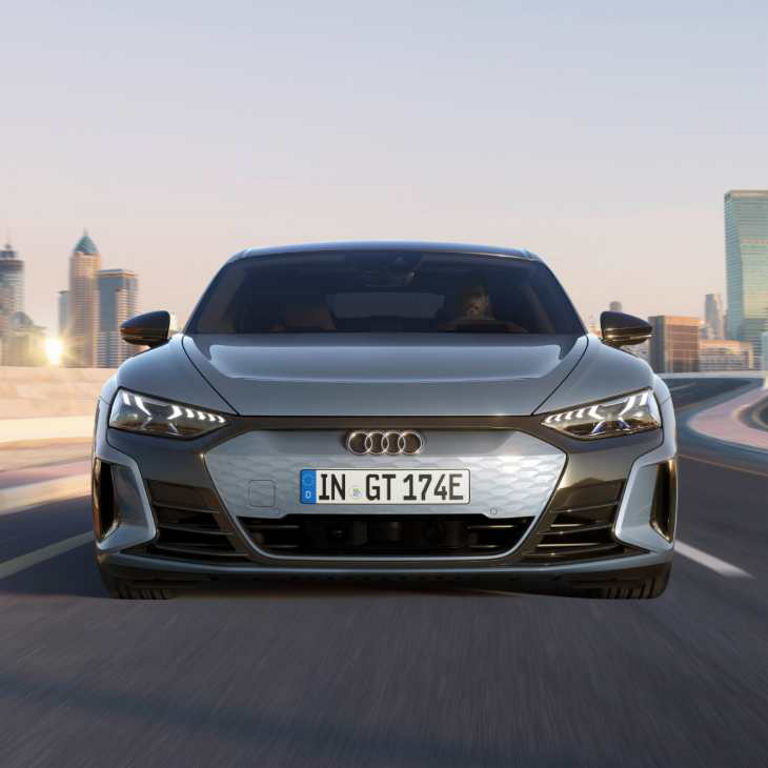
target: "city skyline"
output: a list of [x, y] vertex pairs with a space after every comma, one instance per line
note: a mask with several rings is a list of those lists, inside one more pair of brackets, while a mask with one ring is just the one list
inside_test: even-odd
[[[649, 346], [634, 351], [648, 361], [656, 371], [745, 370], [764, 363], [765, 357], [755, 339], [745, 337], [742, 326], [746, 317], [750, 333], [756, 326], [761, 333], [768, 324], [768, 310], [760, 314], [761, 302], [768, 293], [768, 192], [761, 190], [730, 190], [724, 194], [726, 245], [724, 255], [729, 280], [727, 285], [729, 298], [740, 303], [736, 320], [725, 310], [720, 293], [705, 293], [702, 312], [692, 316], [668, 315], [648, 316], [655, 331]], [[138, 279], [135, 272], [121, 268], [101, 269], [100, 251], [85, 229], [70, 253], [68, 289], [57, 291], [58, 336], [64, 344], [54, 342], [57, 357], [63, 352], [63, 364], [84, 367], [116, 367], [137, 351], [120, 341], [119, 325], [138, 311]], [[45, 361], [44, 338], [53, 336], [23, 312], [25, 289], [25, 264], [14, 247], [8, 242], [0, 253], [0, 333], [4, 333], [3, 364], [39, 364]], [[611, 311], [623, 311], [622, 301], [613, 298], [608, 304]], [[594, 317], [589, 317], [586, 322], [592, 331], [599, 333]], [[745, 200], [746, 208], [738, 208]]]
[[58, 291], [58, 336], [61, 346], [63, 365], [75, 367], [117, 367], [137, 351], [121, 340], [120, 325], [138, 312], [138, 278], [135, 272], [121, 268], [102, 268], [100, 250], [85, 229], [72, 250], [69, 261], [70, 268], [68, 289]]
[[[46, 321], [40, 324], [49, 329], [50, 335], [61, 335], [61, 303], [63, 294], [68, 294], [68, 289], [55, 288], [50, 303], [46, 303], [38, 291], [31, 294], [35, 305], [47, 308], [35, 314]], [[614, 298], [606, 298], [605, 305], [590, 313], [581, 307], [569, 286], [565, 285], [585, 323], [591, 318], [598, 319], [601, 311], [622, 307], [619, 311], [623, 311], [643, 317], [668, 314], [679, 315], [686, 314], [679, 311], [646, 313], [633, 311], [633, 308], [624, 306], [625, 301]], [[236, 252], [236, 250], [222, 258], [221, 264], [215, 266], [211, 273], [203, 276], [200, 288], [196, 293], [189, 292], [188, 298], [181, 303], [187, 307], [186, 312], [176, 313], [180, 319], [184, 320], [204, 288], [224, 261]], [[722, 290], [707, 291], [700, 296], [692, 296], [677, 306], [701, 304], [709, 295], [723, 295], [726, 291], [725, 268], [723, 264], [723, 273]], [[154, 309], [166, 309], [175, 314], [175, 308], [166, 305], [150, 306], [145, 305], [141, 311], [150, 311]], [[88, 227], [82, 227], [83, 234], [78, 241], [78, 245], [85, 241], [93, 243]], [[702, 306], [701, 310], [689, 313], [698, 317], [706, 318], [706, 309]], [[154, 288], [163, 288], [149, 283], [147, 292], [152, 293]], [[136, 275], [139, 271], [130, 267], [129, 272]], [[8, 241], [4, 249], [12, 249], [12, 244]], [[69, 304], [71, 297], [66, 295], [64, 299]], [[719, 261], [724, 262], [722, 252]], [[70, 259], [74, 252], [70, 250]], [[66, 276], [63, 283], [67, 282]]]
[[[650, 362], [655, 371], [740, 370], [762, 365], [764, 358], [761, 343], [768, 327], [768, 190], [728, 190], [724, 195], [725, 264], [727, 302], [724, 306], [720, 292], [706, 292], [696, 314], [668, 313], [647, 316], [655, 331], [648, 348], [636, 351]], [[136, 272], [123, 268], [102, 269], [100, 253], [88, 231], [84, 230], [69, 257], [69, 284], [67, 290], [59, 290], [56, 305], [59, 335], [64, 344], [64, 364], [83, 367], [117, 367], [135, 351], [120, 340], [120, 324], [138, 312], [138, 280]], [[45, 330], [23, 312], [25, 289], [25, 264], [10, 242], [0, 252], [0, 314], [7, 344], [14, 338], [8, 359], [21, 360], [29, 353], [18, 351], [31, 344], [39, 346]], [[623, 311], [622, 299], [612, 298], [607, 307], [613, 311]], [[590, 330], [600, 333], [595, 315], [584, 317]], [[14, 329], [12, 317], [19, 318]]]
[[25, 310], [25, 262], [9, 241], [0, 251], [0, 365], [33, 366], [48, 364], [90, 368], [95, 367], [114, 368], [139, 351], [121, 339], [120, 328], [125, 321], [138, 313], [138, 276], [134, 271], [113, 267], [102, 269], [100, 251], [85, 229], [72, 249], [68, 262], [69, 276], [67, 289], [59, 290], [55, 303], [57, 314], [57, 326], [51, 329], [36, 323]]
[[[712, 326], [711, 317], [722, 315], [714, 324], [714, 338], [724, 338], [726, 329], [724, 325], [725, 306], [722, 300], [723, 293], [727, 295], [727, 277], [724, 273], [723, 291], [710, 291], [703, 294], [704, 303], [702, 309], [691, 314], [703, 319], [707, 325]], [[53, 321], [46, 324], [52, 335], [60, 334], [62, 327], [62, 300], [66, 301], [66, 307], [69, 302], [69, 290], [60, 288], [54, 292], [59, 295], [59, 303], [46, 314], [53, 317]], [[615, 298], [605, 301], [605, 306], [595, 314], [587, 312], [577, 306], [585, 322], [590, 318], [599, 318], [599, 312], [608, 309], [615, 311], [632, 311], [622, 306], [624, 301]], [[81, 235], [70, 255], [70, 259], [85, 243], [87, 251], [99, 255], [88, 229], [84, 227]], [[18, 255], [18, 251], [8, 237], [5, 246], [0, 251], [0, 258], [13, 259], [14, 263], [25, 263]], [[726, 202], [733, 193], [751, 196], [760, 196], [762, 204], [768, 199], [768, 193], [764, 190], [729, 190], [725, 195]], [[768, 232], [768, 219], [764, 214], [758, 225]], [[21, 271], [22, 275], [20, 293], [23, 303], [24, 289], [24, 267]], [[727, 236], [726, 235], [725, 264], [729, 261]], [[188, 303], [192, 305], [197, 300], [198, 295], [193, 295]], [[135, 276], [136, 271], [132, 269], [125, 270], [121, 269], [117, 271], [126, 271]], [[635, 313], [641, 316], [650, 317], [654, 314]], [[703, 297], [697, 296], [694, 301], [700, 302]], [[205, 285], [210, 280], [211, 274], [205, 282]], [[678, 317], [684, 313], [677, 312]], [[658, 315], [669, 314], [659, 312]], [[146, 308], [142, 311], [150, 311]], [[135, 307], [135, 303], [130, 305]]]
[[[639, 291], [637, 286], [612, 287], [607, 283], [599, 292], [606, 295], [604, 302], [586, 302], [579, 299], [580, 289], [566, 283], [565, 287], [586, 323], [588, 317], [599, 317], [600, 312], [608, 309], [618, 294], [638, 297], [633, 301], [624, 299], [618, 301], [628, 313], [646, 317], [656, 314], [692, 314], [703, 315], [703, 311], [697, 308], [707, 293], [726, 293], [725, 267], [720, 242], [719, 266], [708, 264], [701, 265], [713, 273], [721, 272], [717, 284], [705, 285], [701, 294], [683, 285], [678, 286], [674, 297], [659, 299], [659, 290], [665, 286], [664, 276], [659, 275], [659, 283], [648, 290]], [[218, 261], [213, 255], [207, 259], [208, 265], [197, 269], [184, 268], [182, 281], [178, 277], [169, 285], [162, 285], [162, 277], [150, 265], [163, 264], [143, 254], [136, 261], [146, 266], [140, 268], [132, 264], [130, 257], [121, 260], [131, 265], [130, 270], [138, 273], [145, 271], [158, 276], [157, 283], [146, 279], [143, 306], [145, 310], [167, 309], [182, 319], [187, 317], [204, 288], [227, 259], [239, 250], [269, 243], [245, 243], [222, 254]], [[28, 299], [30, 313], [54, 333], [58, 325], [58, 311], [56, 305], [56, 296], [68, 279], [66, 272], [52, 285], [51, 275], [62, 273], [61, 254], [67, 248], [58, 246], [59, 256], [52, 265], [49, 259], [35, 261], [26, 259], [27, 284], [45, 285], [46, 290], [30, 291]], [[555, 268], [556, 261], [542, 252], [531, 248]], [[284, 243], [319, 242], [323, 240], [297, 240]], [[124, 252], [129, 250], [117, 243], [116, 252]], [[34, 234], [34, 228], [30, 228], [32, 243], [39, 239]], [[505, 246], [510, 244], [496, 242], [491, 244]], [[171, 300], [164, 300], [161, 296], [171, 296]], [[475, 239], [478, 244], [488, 244]], [[99, 241], [105, 239], [99, 234]], [[180, 283], [187, 285], [186, 290]]]

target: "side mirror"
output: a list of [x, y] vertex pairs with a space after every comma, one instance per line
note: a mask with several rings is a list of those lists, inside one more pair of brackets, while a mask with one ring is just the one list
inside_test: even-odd
[[652, 326], [640, 318], [619, 312], [604, 311], [600, 318], [603, 342], [609, 346], [618, 347], [641, 344], [652, 336]]
[[167, 342], [171, 331], [171, 314], [166, 311], [156, 311], [134, 316], [120, 325], [120, 332], [122, 340], [130, 344], [143, 345], [153, 348], [160, 346]]

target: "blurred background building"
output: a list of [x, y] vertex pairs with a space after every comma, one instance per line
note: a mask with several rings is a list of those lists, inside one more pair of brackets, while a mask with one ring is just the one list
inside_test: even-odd
[[768, 371], [768, 330], [762, 334], [762, 358], [760, 366], [761, 370]]
[[731, 190], [725, 196], [726, 264], [728, 314], [728, 338], [751, 343], [757, 360], [762, 360], [762, 334], [768, 330], [768, 190]]
[[721, 294], [712, 293], [705, 296], [705, 318], [706, 338], [711, 339], [725, 339], [725, 316]]
[[699, 360], [699, 370], [703, 372], [726, 371], [740, 371], [751, 370], [754, 366], [753, 346], [749, 343], [736, 340], [714, 339], [704, 339], [700, 341]]
[[634, 356], [638, 357], [646, 362], [650, 364], [649, 355], [650, 357], [650, 341], [646, 341], [642, 343], [634, 346], [628, 349]]
[[69, 290], [61, 290], [58, 295], [58, 332], [60, 337], [64, 337], [67, 335], [69, 318]]
[[45, 328], [34, 324], [31, 318], [22, 311], [17, 311], [11, 317], [7, 330], [3, 335], [2, 358], [2, 364], [10, 366], [37, 366], [44, 365], [47, 361], [46, 341], [47, 335]]
[[40, 365], [40, 352], [45, 360], [45, 329], [35, 325], [31, 319], [24, 312], [25, 273], [23, 261], [9, 242], [0, 251], [0, 360], [3, 365]]
[[63, 360], [65, 365], [73, 367], [116, 367], [137, 351], [120, 339], [120, 324], [137, 313], [138, 295], [138, 277], [134, 272], [120, 268], [101, 269], [101, 254], [86, 230], [74, 247], [70, 259], [70, 273], [69, 288], [58, 293], [58, 318], [59, 332], [64, 349]]
[[98, 316], [98, 291], [97, 274], [101, 266], [101, 257], [95, 244], [86, 231], [76, 244], [70, 258], [69, 287], [67, 318], [66, 351], [66, 364], [72, 367], [94, 367], [97, 363]]
[[24, 263], [10, 243], [6, 243], [0, 252], [0, 313], [8, 318], [17, 312], [22, 312], [24, 308]]
[[118, 367], [126, 359], [136, 353], [137, 348], [122, 341], [120, 337], [120, 324], [137, 313], [138, 281], [135, 273], [121, 269], [107, 269], [97, 272], [98, 289], [99, 319], [97, 362], [98, 367]]
[[655, 372], [695, 372], [699, 370], [701, 341], [700, 334], [700, 319], [696, 317], [660, 315], [648, 318], [653, 330], [649, 350], [649, 361]]

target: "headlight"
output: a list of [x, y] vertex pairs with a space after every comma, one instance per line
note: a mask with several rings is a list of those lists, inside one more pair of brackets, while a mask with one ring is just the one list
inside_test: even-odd
[[630, 434], [659, 428], [661, 424], [661, 417], [658, 405], [653, 393], [650, 389], [622, 397], [548, 415], [543, 421], [544, 425], [579, 439], [595, 439]]
[[110, 413], [109, 426], [113, 428], [173, 438], [194, 438], [219, 428], [228, 422], [221, 415], [190, 406], [165, 401], [120, 389], [115, 396]]

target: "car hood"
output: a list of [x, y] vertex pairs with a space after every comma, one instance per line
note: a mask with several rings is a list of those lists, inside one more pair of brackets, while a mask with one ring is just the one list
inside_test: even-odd
[[184, 336], [183, 347], [193, 365], [219, 394], [240, 414], [276, 416], [471, 416], [531, 414], [555, 391], [577, 364], [587, 348], [586, 336], [547, 335], [504, 337], [457, 335], [369, 335], [309, 334], [271, 335], [206, 335]]

